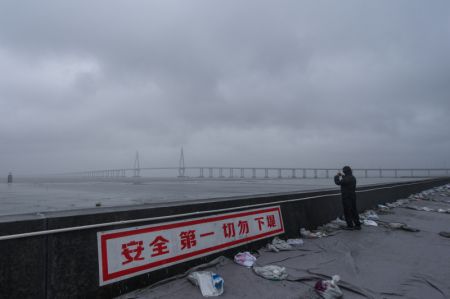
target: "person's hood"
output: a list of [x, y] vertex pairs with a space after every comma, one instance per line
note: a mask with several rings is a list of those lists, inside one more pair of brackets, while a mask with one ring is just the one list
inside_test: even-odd
[[352, 173], [352, 169], [348, 166], [344, 166], [343, 169], [343, 173], [346, 175], [351, 175]]

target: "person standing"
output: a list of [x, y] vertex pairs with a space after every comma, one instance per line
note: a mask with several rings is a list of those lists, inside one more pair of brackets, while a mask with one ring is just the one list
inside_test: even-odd
[[360, 230], [361, 228], [361, 224], [358, 213], [356, 205], [356, 178], [352, 175], [352, 170], [348, 165], [343, 168], [343, 174], [340, 172], [338, 172], [334, 179], [335, 184], [341, 186], [341, 194], [345, 220], [347, 224], [347, 228], [345, 229], [351, 230], [355, 229]]

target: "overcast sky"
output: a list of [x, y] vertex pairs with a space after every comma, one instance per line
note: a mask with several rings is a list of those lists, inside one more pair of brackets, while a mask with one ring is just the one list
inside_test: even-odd
[[141, 167], [177, 166], [181, 147], [184, 148], [186, 166], [209, 166], [339, 167], [347, 163], [355, 167], [450, 167], [450, 1], [298, 1], [243, 1], [221, 0], [193, 1], [113, 1], [5, 1], [0, 1], [0, 172], [44, 173], [126, 167], [132, 167], [137, 149], [141, 157]]

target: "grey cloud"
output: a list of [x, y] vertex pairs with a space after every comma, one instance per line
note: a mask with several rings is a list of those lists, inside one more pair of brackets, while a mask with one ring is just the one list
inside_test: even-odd
[[5, 1], [0, 4], [0, 135], [4, 144], [0, 150], [0, 157], [4, 170], [33, 171], [65, 171], [96, 167], [105, 168], [128, 163], [137, 148], [153, 164], [176, 164], [180, 146], [185, 145], [187, 161], [194, 164], [216, 164], [338, 166], [345, 162], [362, 166], [407, 167], [416, 165], [436, 167], [448, 163], [450, 95], [450, 38], [449, 4], [443, 0], [425, 4], [421, 1], [382, 1], [372, 2], [350, 1], [284, 1], [277, 3], [269, 1], [196, 1], [189, 3], [181, 1], [113, 1], [65, 2], [57, 1], [23, 2]]

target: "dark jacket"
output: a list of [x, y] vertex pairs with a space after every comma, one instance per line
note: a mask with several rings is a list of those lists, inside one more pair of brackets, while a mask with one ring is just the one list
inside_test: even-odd
[[347, 173], [346, 172], [344, 176], [341, 177], [337, 175], [334, 178], [335, 183], [336, 185], [340, 185], [341, 189], [342, 197], [344, 199], [352, 199], [356, 198], [356, 192], [355, 194], [356, 186], [356, 179], [352, 174], [351, 172]]

